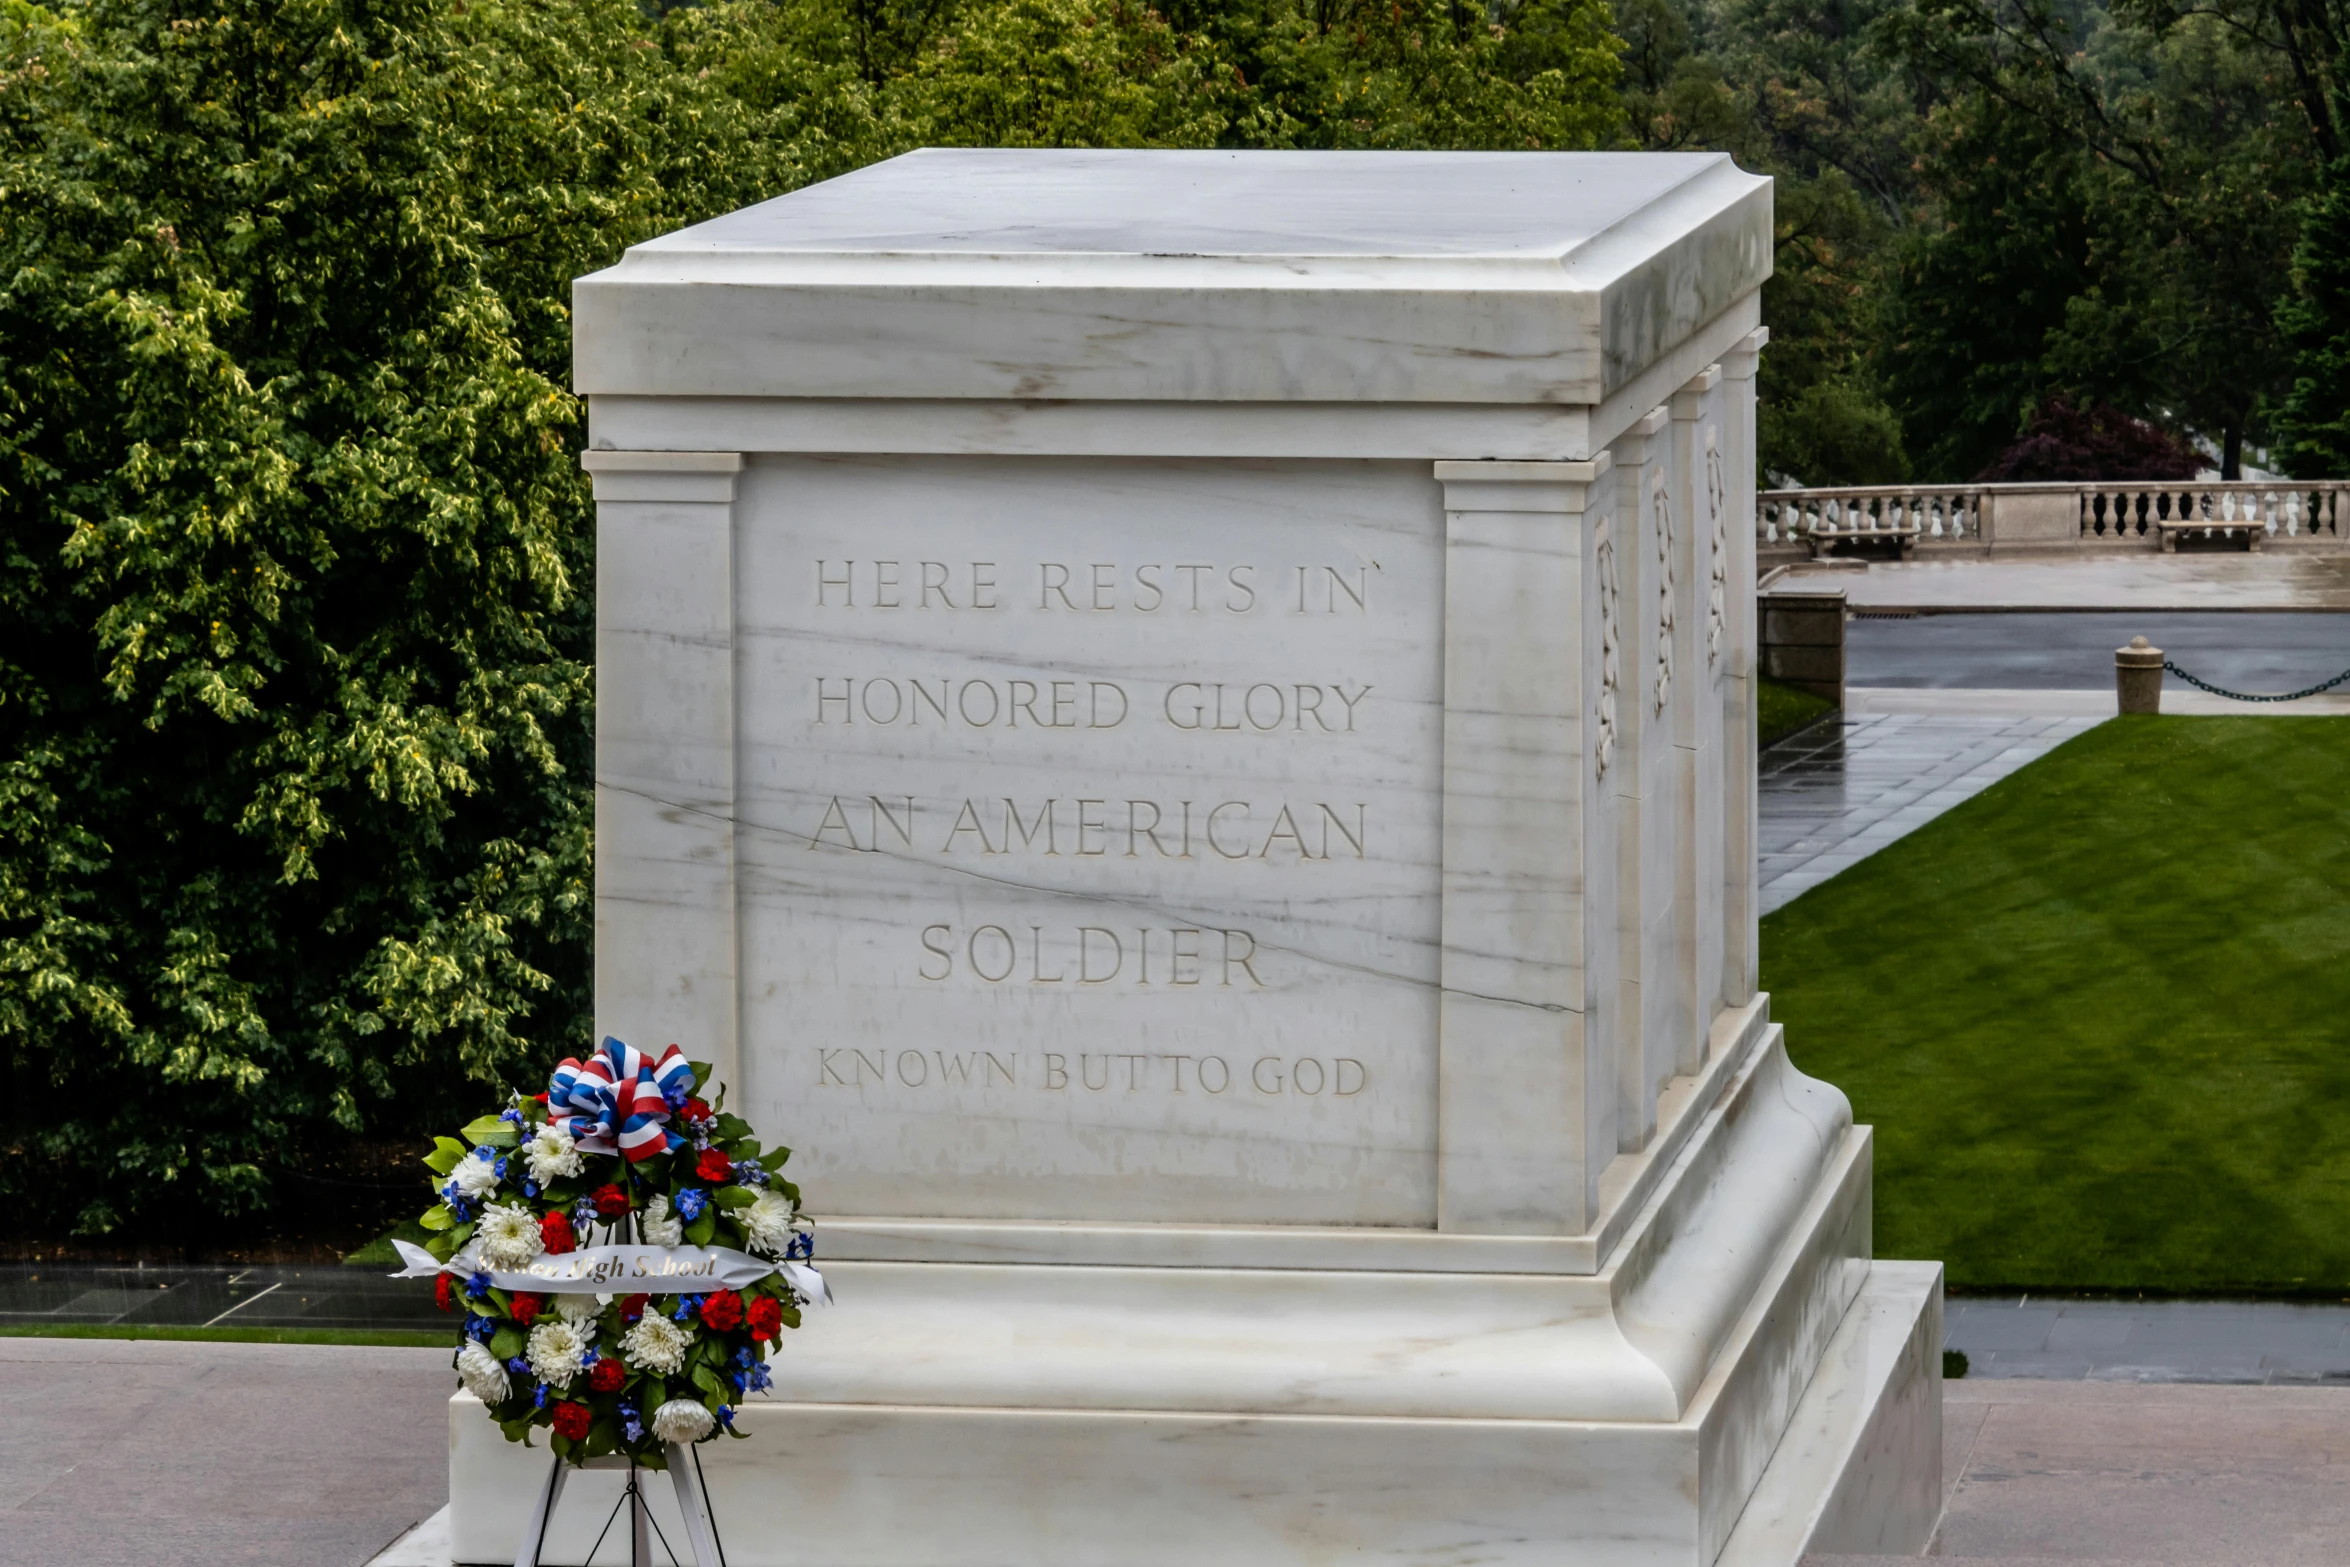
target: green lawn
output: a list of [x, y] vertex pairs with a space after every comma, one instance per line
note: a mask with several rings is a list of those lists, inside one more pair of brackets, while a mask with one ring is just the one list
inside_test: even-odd
[[1758, 676], [1758, 739], [1764, 746], [1807, 725], [1833, 709], [1834, 704], [1825, 698], [1766, 676]]
[[1876, 1254], [1944, 1260], [1957, 1287], [2350, 1295], [2350, 718], [2135, 718], [2103, 724], [1762, 921], [1763, 978], [1797, 1064], [1843, 1087], [1876, 1135]]

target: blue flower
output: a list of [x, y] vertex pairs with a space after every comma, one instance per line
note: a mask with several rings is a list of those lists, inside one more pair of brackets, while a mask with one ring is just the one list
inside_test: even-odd
[[631, 1418], [626, 1421], [624, 1427], [624, 1434], [629, 1442], [637, 1442], [643, 1440], [645, 1433], [644, 1428], [638, 1420]]
[[549, 1390], [546, 1385], [541, 1384], [535, 1389], [534, 1400], [534, 1407], [543, 1409], [549, 1400]]
[[769, 1174], [762, 1165], [755, 1160], [735, 1161], [732, 1167], [735, 1179], [740, 1183], [748, 1185], [765, 1186], [770, 1180]]
[[477, 1270], [468, 1277], [465, 1286], [466, 1293], [471, 1298], [480, 1299], [485, 1297], [492, 1286], [492, 1279], [488, 1273]]
[[523, 1187], [524, 1194], [528, 1197], [534, 1198], [540, 1195], [540, 1189], [535, 1181], [525, 1180]]
[[675, 1200], [675, 1208], [686, 1222], [697, 1220], [703, 1212], [708, 1200], [708, 1193], [699, 1187], [689, 1187], [679, 1192]]
[[583, 1370], [593, 1367], [602, 1357], [593, 1346], [589, 1345], [583, 1348], [582, 1353], [581, 1366]]
[[497, 1154], [494, 1148], [486, 1144], [476, 1147], [473, 1151], [473, 1156], [485, 1162], [495, 1163], [497, 1159]]
[[510, 1359], [507, 1363], [507, 1369], [512, 1373], [523, 1374], [529, 1372], [529, 1365], [526, 1358], [518, 1355]]
[[500, 1180], [504, 1180], [507, 1175], [508, 1162], [506, 1158], [500, 1157], [493, 1162], [496, 1172]]
[[762, 1392], [768, 1390], [772, 1383], [772, 1372], [767, 1364], [760, 1362], [749, 1367], [747, 1377], [747, 1392]]
[[524, 1120], [522, 1113], [519, 1109], [510, 1107], [500, 1113], [500, 1119], [520, 1126]]
[[673, 1321], [686, 1321], [690, 1313], [699, 1308], [704, 1298], [703, 1296], [683, 1296], [673, 1316]]
[[716, 1412], [718, 1420], [730, 1430], [734, 1419], [734, 1409], [729, 1406], [721, 1405]]
[[573, 1218], [575, 1226], [583, 1232], [596, 1221], [596, 1209], [592, 1200], [584, 1197], [574, 1203]]
[[681, 1079], [671, 1081], [663, 1087], [663, 1097], [672, 1111], [682, 1111], [690, 1095], [688, 1085]]
[[469, 1315], [464, 1330], [467, 1335], [475, 1340], [485, 1342], [495, 1335], [497, 1325], [486, 1317], [479, 1315]]
[[814, 1238], [812, 1233], [805, 1231], [796, 1232], [787, 1246], [785, 1255], [788, 1260], [807, 1260], [812, 1258]]

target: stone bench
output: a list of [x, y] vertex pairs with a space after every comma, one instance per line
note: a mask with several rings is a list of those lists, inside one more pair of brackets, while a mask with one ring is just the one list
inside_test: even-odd
[[2199, 533], [2227, 537], [2240, 534], [2245, 536], [2246, 550], [2259, 553], [2267, 530], [2264, 521], [2252, 518], [2224, 520], [2186, 518], [2182, 519], [2156, 519], [2153, 525], [2159, 533], [2161, 550], [2165, 553], [2176, 553], [2181, 536]]

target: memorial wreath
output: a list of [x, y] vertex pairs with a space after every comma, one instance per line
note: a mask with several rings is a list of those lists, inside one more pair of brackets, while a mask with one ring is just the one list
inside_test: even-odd
[[544, 1094], [523, 1097], [437, 1142], [426, 1161], [439, 1202], [422, 1216], [426, 1245], [395, 1241], [409, 1277], [433, 1277], [440, 1308], [464, 1316], [454, 1369], [510, 1440], [528, 1443], [532, 1427], [547, 1427], [555, 1455], [575, 1465], [610, 1454], [661, 1469], [667, 1448], [730, 1433], [739, 1400], [770, 1385], [768, 1354], [805, 1305], [828, 1300], [795, 1186], [778, 1174], [789, 1149], [763, 1150], [742, 1118], [725, 1112], [723, 1087], [704, 1100], [712, 1069], [671, 1046], [656, 1060], [610, 1037], [583, 1063], [565, 1058]]

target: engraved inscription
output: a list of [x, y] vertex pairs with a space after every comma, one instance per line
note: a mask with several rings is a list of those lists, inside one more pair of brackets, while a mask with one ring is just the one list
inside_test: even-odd
[[936, 922], [922, 929], [917, 973], [924, 980], [940, 983], [967, 976], [988, 984], [1101, 986], [1120, 983], [1136, 986], [1264, 988], [1259, 945], [1250, 931], [1203, 927], [1087, 926], [1050, 930], [1043, 926], [984, 923], [967, 928]]
[[924, 802], [910, 795], [831, 796], [806, 840], [807, 848], [827, 847], [865, 853], [914, 851], [951, 855], [1037, 855], [1172, 860], [1281, 861], [1366, 860], [1369, 856], [1368, 803], [1159, 800], [1078, 796], [1023, 800], [1010, 797]]
[[818, 1088], [889, 1086], [907, 1089], [1021, 1089], [1060, 1094], [1239, 1095], [1262, 1098], [1353, 1098], [1369, 1087], [1370, 1071], [1363, 1061], [1349, 1057], [1263, 1055], [1254, 1057], [1154, 1052], [1037, 1052], [843, 1047], [817, 1049], [815, 1083]]
[[813, 717], [818, 726], [1060, 730], [1107, 730], [1121, 727], [1139, 710], [1149, 710], [1169, 728], [1186, 733], [1248, 733], [1357, 734], [1362, 706], [1373, 687], [1355, 682], [1175, 682], [1155, 700], [1138, 702], [1125, 683], [1100, 680], [1029, 680], [936, 676], [860, 677], [815, 675]]
[[[1018, 607], [1044, 612], [1247, 615], [1273, 609], [1300, 615], [1360, 615], [1368, 612], [1378, 564], [1165, 562], [1139, 563], [1049, 561], [1010, 567], [995, 561], [817, 559], [815, 563], [815, 604], [823, 609], [1001, 612]], [[1032, 590], [1008, 596], [1007, 583], [1025, 575]]]

